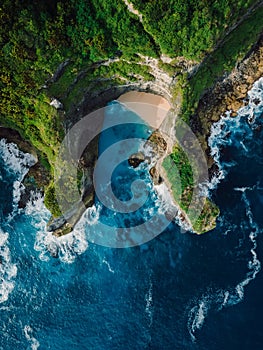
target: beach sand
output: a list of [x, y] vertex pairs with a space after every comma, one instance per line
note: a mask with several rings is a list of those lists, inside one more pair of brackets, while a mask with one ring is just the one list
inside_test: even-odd
[[158, 130], [162, 123], [171, 107], [168, 101], [164, 98], [160, 96], [150, 93], [130, 91], [122, 95], [117, 100], [122, 103], [129, 109], [133, 111], [137, 114], [153, 128]]

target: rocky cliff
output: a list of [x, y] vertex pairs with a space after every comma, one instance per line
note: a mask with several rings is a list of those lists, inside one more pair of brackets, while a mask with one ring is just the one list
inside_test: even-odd
[[231, 73], [219, 79], [213, 87], [204, 93], [200, 100], [196, 111], [191, 119], [191, 127], [201, 141], [203, 148], [206, 152], [211, 167], [213, 160], [209, 157], [210, 152], [208, 148], [207, 142], [210, 132], [212, 123], [217, 122], [228, 110], [233, 118], [236, 116], [238, 110], [246, 101], [247, 92], [252, 88], [253, 83], [263, 75], [263, 35], [261, 35], [256, 43], [241, 62], [237, 65]]

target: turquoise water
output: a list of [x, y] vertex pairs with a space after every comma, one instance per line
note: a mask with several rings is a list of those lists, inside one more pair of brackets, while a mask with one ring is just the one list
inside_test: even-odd
[[[226, 117], [214, 127], [210, 142], [221, 172], [213, 181], [211, 193], [221, 211], [216, 230], [200, 237], [189, 233], [182, 233], [178, 225], [172, 223], [158, 236], [145, 244], [125, 249], [108, 248], [89, 242], [90, 233], [99, 229], [99, 222], [110, 222], [113, 230], [127, 219], [131, 221], [143, 220], [155, 210], [161, 210], [163, 203], [159, 201], [149, 178], [147, 166], [142, 165], [136, 170], [128, 168], [127, 162], [121, 162], [114, 174], [116, 195], [132, 196], [130, 181], [139, 178], [145, 181], [150, 194], [147, 202], [136, 215], [109, 215], [109, 210], [98, 203], [87, 212], [73, 233], [66, 237], [57, 240], [45, 231], [45, 226], [50, 216], [39, 193], [32, 193], [32, 198], [25, 209], [18, 209], [17, 205], [21, 191], [21, 181], [29, 166], [35, 162], [33, 158], [18, 151], [16, 146], [0, 140], [0, 167], [1, 171], [0, 190], [1, 201], [0, 266], [0, 349], [8, 350], [35, 349], [94, 349], [98, 350], [121, 349], [203, 349], [261, 349], [263, 341], [261, 321], [263, 280], [260, 268], [263, 254], [262, 235], [263, 171], [262, 134], [263, 89], [261, 80], [254, 87], [250, 95], [250, 104], [240, 111], [237, 118]], [[121, 134], [135, 136], [136, 130], [115, 130], [117, 141]], [[106, 139], [101, 139], [100, 152], [110, 145], [106, 142], [111, 136], [104, 135]], [[137, 130], [140, 138], [148, 135], [148, 129], [141, 126]], [[57, 249], [58, 258], [52, 258], [49, 249]]]

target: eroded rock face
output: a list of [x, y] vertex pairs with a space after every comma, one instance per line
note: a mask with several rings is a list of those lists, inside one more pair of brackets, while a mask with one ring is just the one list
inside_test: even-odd
[[263, 74], [263, 33], [258, 41], [247, 55], [245, 59], [226, 77], [222, 80], [217, 82], [214, 87], [208, 90], [201, 99], [196, 112], [192, 119], [191, 124], [192, 129], [196, 133], [202, 144], [203, 149], [209, 153], [208, 149], [207, 140], [209, 136], [212, 124], [220, 120], [221, 116], [225, 114], [227, 111], [231, 112], [231, 116], [234, 117], [237, 115], [237, 111], [241, 108], [244, 103], [248, 92], [252, 87], [255, 81], [259, 79]]
[[161, 133], [157, 130], [155, 131], [154, 131], [148, 139], [149, 142], [147, 143], [152, 147], [154, 152], [159, 155], [161, 156], [162, 155], [166, 152], [167, 148], [167, 143]]
[[94, 204], [95, 198], [95, 191], [93, 183], [93, 173], [98, 156], [98, 145], [99, 135], [97, 135], [87, 146], [82, 155], [79, 161], [79, 169], [83, 176], [83, 183], [80, 189], [80, 195], [79, 202], [75, 203], [70, 210], [58, 218], [51, 218], [51, 219], [47, 226], [47, 230], [53, 232], [53, 236], [54, 235], [58, 237], [66, 234], [72, 231], [75, 225], [79, 220], [84, 212], [86, 208], [90, 207]]
[[160, 175], [156, 167], [155, 166], [151, 168], [149, 172], [153, 180], [154, 185], [159, 185], [163, 182], [163, 178]]

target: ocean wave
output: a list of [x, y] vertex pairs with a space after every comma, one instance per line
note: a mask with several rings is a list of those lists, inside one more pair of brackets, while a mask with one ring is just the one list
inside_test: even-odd
[[196, 340], [196, 332], [201, 329], [205, 321], [205, 319], [211, 306], [211, 298], [208, 294], [208, 296], [202, 296], [200, 300], [196, 301], [196, 305], [193, 306], [188, 313], [188, 318], [187, 327], [192, 341], [195, 342]]
[[[18, 204], [21, 197], [21, 194], [24, 189], [22, 182], [30, 167], [36, 163], [36, 159], [30, 154], [21, 152], [15, 143], [9, 143], [4, 139], [0, 139], [0, 156], [5, 168], [5, 171], [11, 175], [13, 182], [13, 187], [12, 210], [5, 219], [5, 225], [11, 222], [18, 213]], [[8, 245], [9, 233], [0, 229], [0, 303], [4, 302], [8, 300], [9, 295], [13, 290], [15, 286], [15, 281], [17, 274], [17, 268], [16, 264], [12, 262], [11, 253]]]
[[0, 139], [0, 156], [4, 164], [6, 171], [10, 173], [14, 177], [13, 184], [13, 210], [10, 214], [7, 219], [9, 222], [12, 220], [18, 209], [18, 204], [20, 200], [22, 192], [24, 191], [24, 187], [22, 182], [30, 167], [34, 165], [37, 161], [33, 155], [28, 153], [25, 153], [20, 150], [16, 144], [7, 142], [7, 139]]
[[30, 345], [30, 349], [33, 350], [37, 350], [39, 348], [40, 344], [38, 340], [33, 336], [33, 329], [28, 325], [26, 325], [23, 330], [26, 338]]
[[[36, 229], [36, 237], [34, 247], [35, 250], [39, 252], [39, 258], [43, 261], [49, 261], [51, 256], [58, 258], [61, 262], [68, 263], [74, 262], [76, 256], [85, 252], [88, 246], [85, 232], [86, 218], [87, 213], [84, 213], [82, 217], [76, 225], [71, 233], [61, 237], [55, 237], [52, 233], [47, 231], [47, 223], [51, 215], [44, 204], [43, 197], [39, 192], [32, 192], [31, 197], [26, 206], [25, 213], [30, 219], [32, 224]], [[91, 220], [95, 220], [92, 209], [89, 212]]]
[[151, 275], [150, 274], [149, 283], [149, 287], [147, 292], [145, 295], [145, 299], [146, 303], [145, 310], [146, 315], [149, 320], [149, 327], [151, 327], [153, 322], [153, 315], [154, 311], [153, 302], [153, 285], [151, 277]]
[[0, 142], [0, 155], [4, 162], [5, 166], [6, 169], [15, 174], [16, 174], [18, 180], [22, 181], [24, 177], [28, 171], [28, 169], [36, 163], [36, 161], [35, 157], [31, 154], [22, 152], [15, 143], [8, 143], [6, 139], [1, 139]]
[[212, 125], [210, 136], [208, 139], [208, 145], [210, 149], [210, 153], [214, 160], [219, 170], [214, 175], [208, 184], [204, 184], [207, 188], [207, 195], [212, 190], [216, 188], [217, 186], [226, 176], [230, 167], [234, 166], [236, 163], [232, 161], [223, 162], [221, 149], [227, 146], [235, 145], [238, 147], [242, 147], [244, 152], [248, 154], [249, 149], [245, 143], [243, 138], [249, 139], [253, 139], [253, 132], [258, 117], [262, 116], [263, 102], [263, 78], [261, 78], [256, 82], [255, 82], [252, 88], [248, 93], [247, 105], [239, 109], [237, 117], [230, 117], [231, 112], [226, 112], [224, 116], [221, 116], [220, 120]]
[[8, 300], [9, 295], [13, 290], [15, 286], [15, 280], [17, 273], [17, 265], [12, 262], [10, 250], [8, 245], [8, 241], [9, 235], [7, 232], [3, 232], [0, 228], [0, 303], [2, 303]]
[[[252, 89], [248, 93], [248, 103], [238, 111], [238, 116], [234, 118], [230, 117], [230, 112], [223, 116], [217, 123], [213, 124], [208, 142], [212, 156], [218, 168], [218, 170], [211, 180], [209, 184], [205, 184], [204, 189], [211, 193], [217, 186], [227, 175], [229, 171], [236, 163], [232, 161], [227, 162], [222, 160], [222, 148], [229, 146], [233, 146], [240, 150], [241, 154], [245, 154], [251, 156], [249, 153], [254, 142], [254, 137], [253, 130], [257, 127], [257, 123], [262, 115], [263, 105], [263, 77], [254, 84]], [[251, 245], [250, 254], [251, 254], [247, 264], [248, 271], [242, 281], [232, 288], [212, 290], [208, 290], [198, 298], [191, 301], [188, 310], [188, 331], [193, 342], [196, 342], [197, 333], [203, 326], [208, 313], [212, 311], [218, 312], [227, 307], [233, 306], [241, 302], [244, 298], [246, 286], [255, 279], [261, 268], [261, 263], [256, 253], [257, 245], [257, 237], [260, 232], [260, 228], [255, 220], [251, 209], [251, 205], [247, 195], [247, 191], [252, 191], [258, 188], [258, 184], [253, 186], [247, 186], [235, 187], [234, 190], [241, 193], [241, 200], [244, 204], [247, 221], [247, 228], [250, 232], [248, 238]], [[225, 228], [223, 234], [226, 235], [234, 229], [238, 227], [231, 222], [226, 222], [227, 218], [219, 217], [218, 222], [219, 227]]]

